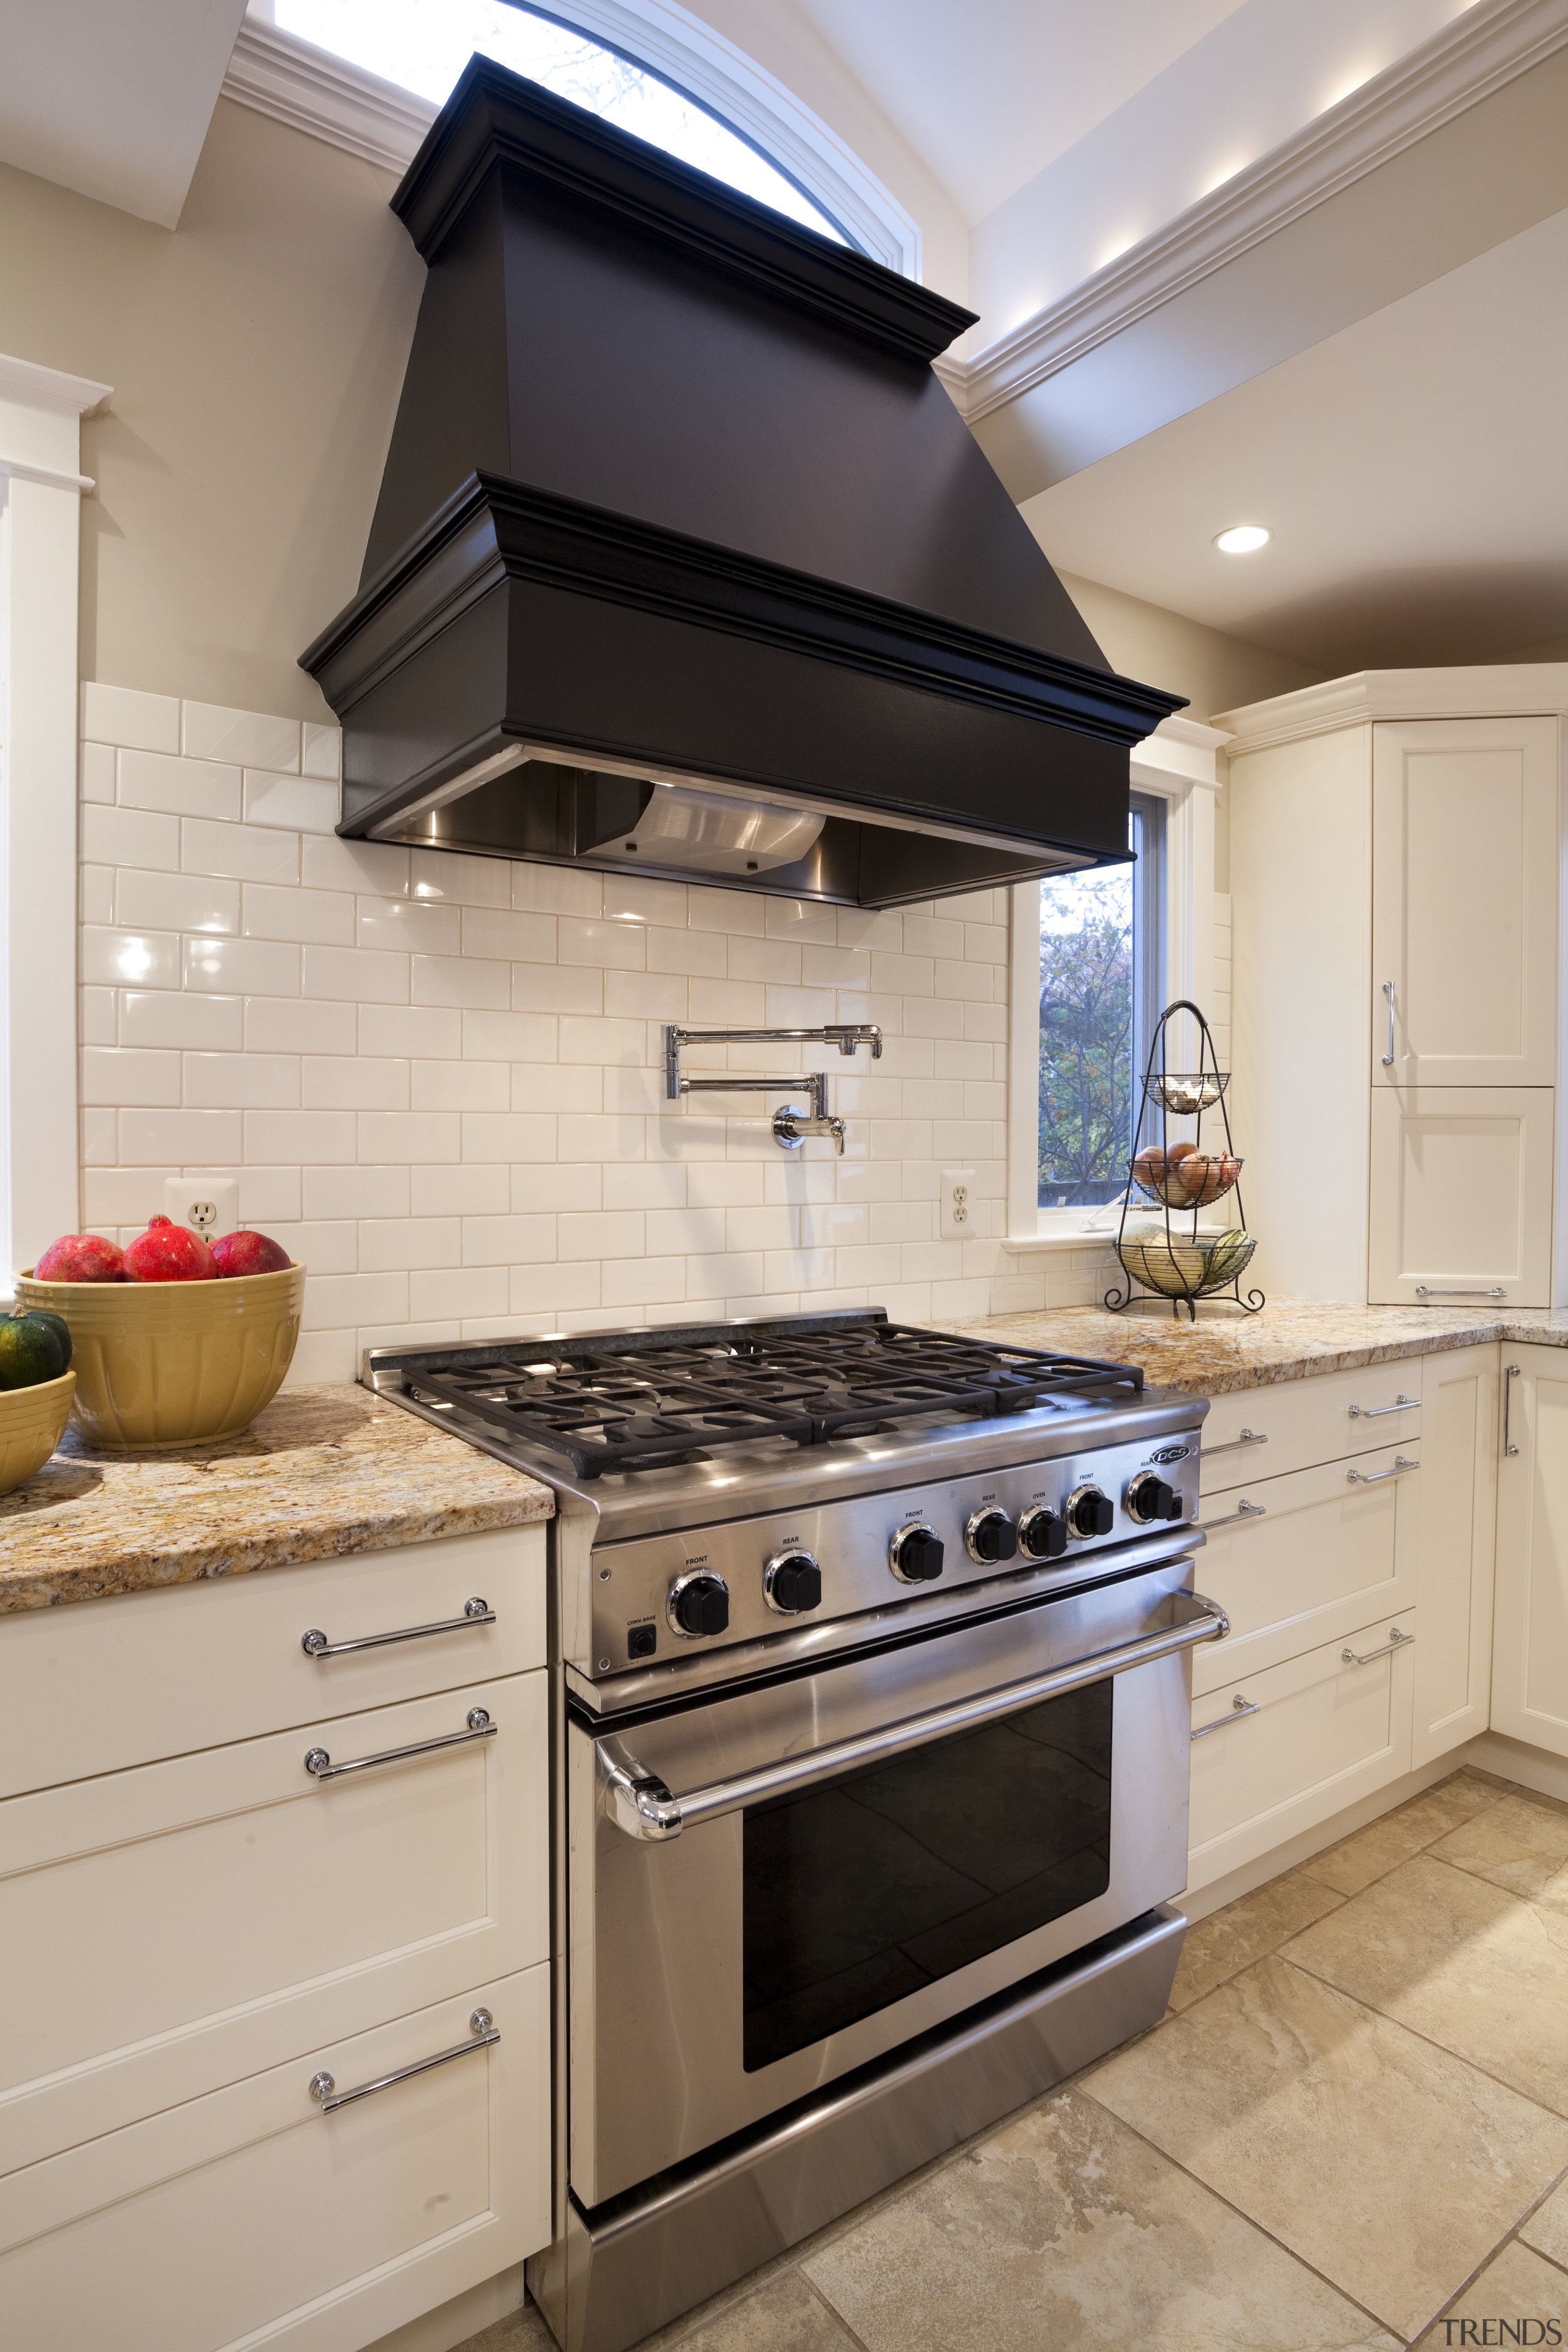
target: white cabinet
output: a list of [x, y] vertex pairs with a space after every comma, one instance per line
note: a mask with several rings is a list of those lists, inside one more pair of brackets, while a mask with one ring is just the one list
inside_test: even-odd
[[1233, 949], [1233, 1127], [1247, 1139], [1246, 1204], [1258, 1246], [1248, 1277], [1279, 1297], [1409, 1304], [1469, 1289], [1501, 1290], [1509, 1306], [1551, 1304], [1557, 1084], [1563, 714], [1568, 711], [1568, 664], [1502, 667], [1364, 673], [1218, 717], [1228, 733]]
[[[263, 2342], [300, 2352], [352, 2352], [534, 2252], [551, 2236], [547, 1672], [544, 1663], [544, 1530], [534, 1526], [58, 1609], [0, 1623], [0, 1710], [11, 1794], [0, 1801], [0, 1974], [8, 2015], [27, 2027], [0, 2039], [0, 2303], [18, 2345], [179, 2352]], [[312, 1626], [333, 1643], [419, 1629], [409, 1638], [327, 1659], [300, 1647]], [[343, 2090], [400, 2077], [330, 2114], [310, 2094], [321, 2072]], [[488, 2010], [500, 2041], [479, 2042], [468, 2021]], [[493, 1625], [463, 1615], [473, 1598], [489, 1602]]]
[[1554, 1095], [1552, 1087], [1420, 1087], [1374, 1090], [1371, 1107], [1371, 1165], [1368, 1296], [1375, 1303], [1540, 1307], [1551, 1304]]
[[1492, 1728], [1560, 1755], [1568, 1755], [1568, 1349], [1505, 1343], [1501, 1350], [1507, 1438], [1500, 1458], [1497, 1521], [1497, 1573], [1491, 1701]]
[[1552, 1087], [1556, 1077], [1556, 956], [1558, 822], [1556, 721], [1542, 716], [1377, 723], [1373, 730], [1373, 1084], [1397, 1087]]
[[1414, 1655], [1413, 1766], [1425, 1764], [1488, 1729], [1489, 1717], [1498, 1477], [1500, 1349], [1489, 1345], [1428, 1353], [1419, 1363], [1424, 1434], [1421, 1477], [1412, 1483], [1416, 1511], [1415, 1567], [1419, 1641]]

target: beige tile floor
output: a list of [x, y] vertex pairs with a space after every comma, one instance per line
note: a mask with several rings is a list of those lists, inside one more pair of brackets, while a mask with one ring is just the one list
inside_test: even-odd
[[[1400, 2345], [1552, 2343], [1551, 2320], [1568, 2345], [1568, 1807], [1467, 1769], [1192, 1929], [1165, 2020], [1147, 2034], [647, 2340], [650, 2352], [1394, 2352]], [[460, 2352], [548, 2352], [551, 2339], [531, 2307], [475, 2336]]]

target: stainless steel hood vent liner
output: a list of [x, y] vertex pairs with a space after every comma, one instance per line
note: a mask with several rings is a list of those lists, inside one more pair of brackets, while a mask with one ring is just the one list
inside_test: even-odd
[[672, 876], [855, 905], [887, 906], [1126, 857], [1128, 753], [1182, 698], [1114, 676], [930, 366], [972, 315], [476, 56], [392, 200], [429, 269], [356, 598], [301, 656], [345, 729], [342, 833], [489, 855]]

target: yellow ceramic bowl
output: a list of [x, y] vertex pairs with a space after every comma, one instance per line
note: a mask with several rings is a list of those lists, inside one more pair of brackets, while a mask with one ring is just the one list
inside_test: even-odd
[[56, 1379], [26, 1388], [0, 1391], [0, 1494], [9, 1492], [38, 1470], [55, 1451], [69, 1420], [77, 1382], [76, 1374], [71, 1370]]
[[231, 1437], [244, 1430], [278, 1391], [287, 1372], [299, 1337], [306, 1268], [293, 1264], [274, 1273], [198, 1282], [97, 1284], [39, 1282], [26, 1269], [15, 1280], [17, 1306], [58, 1313], [71, 1328], [76, 1381], [75, 1421], [92, 1444], [121, 1452], [161, 1451]]

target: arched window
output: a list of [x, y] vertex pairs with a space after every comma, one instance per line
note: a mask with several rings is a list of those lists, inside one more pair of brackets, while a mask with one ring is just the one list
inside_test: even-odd
[[918, 275], [918, 231], [825, 125], [730, 44], [666, 0], [579, 0], [569, 21], [516, 0], [274, 0], [269, 13], [278, 28], [437, 104], [444, 102], [471, 53], [479, 51], [837, 242], [856, 247], [907, 275]]

